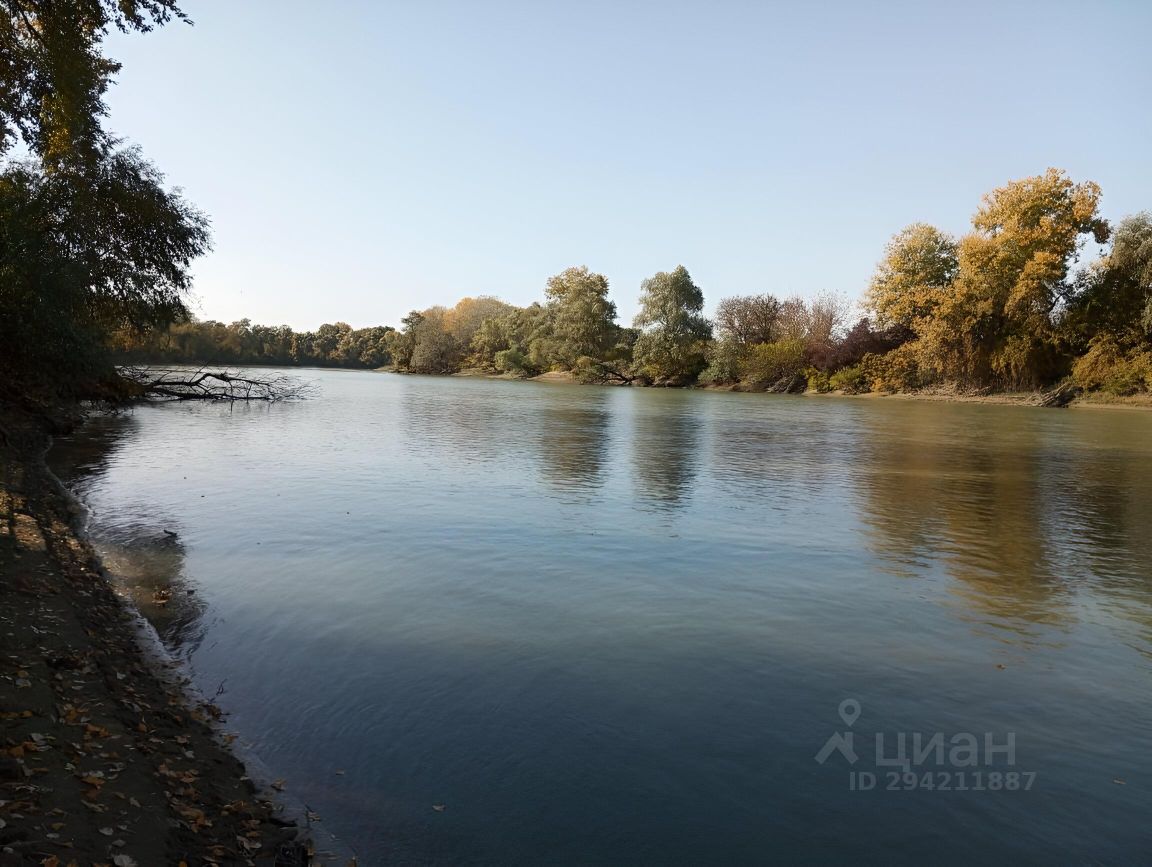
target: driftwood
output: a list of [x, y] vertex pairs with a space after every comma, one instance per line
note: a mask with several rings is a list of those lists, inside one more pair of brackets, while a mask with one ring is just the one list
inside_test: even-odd
[[121, 375], [136, 385], [144, 398], [165, 401], [180, 401], [197, 400], [223, 402], [253, 401], [276, 402], [305, 399], [316, 391], [312, 385], [287, 375], [279, 374], [263, 377], [222, 369], [201, 368], [196, 370], [167, 368], [128, 367], [120, 369]]
[[1044, 407], [1065, 408], [1082, 392], [1081, 388], [1069, 383], [1067, 383], [1041, 395], [1037, 405]]
[[603, 362], [597, 362], [596, 366], [602, 382], [619, 384], [624, 385], [631, 385], [636, 378], [628, 374], [623, 370], [619, 368]]
[[796, 394], [803, 393], [807, 388], [807, 379], [803, 374], [797, 373], [790, 376], [783, 377], [766, 389], [767, 393], [784, 394]]

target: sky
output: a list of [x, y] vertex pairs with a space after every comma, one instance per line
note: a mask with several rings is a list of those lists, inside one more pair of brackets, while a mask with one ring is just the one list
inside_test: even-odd
[[808, 297], [827, 289], [860, 297], [890, 235], [918, 220], [961, 234], [986, 191], [1054, 165], [1103, 187], [1102, 211], [1109, 220], [1152, 207], [1152, 63], [1148, 47], [1152, 10], [1149, 0], [999, 2], [803, 2], [530, 0], [184, 1], [194, 26], [174, 24], [149, 34], [109, 37], [107, 51], [124, 66], [109, 96], [109, 128], [141, 149], [213, 222], [214, 251], [196, 263], [194, 310], [199, 317], [313, 329], [323, 322], [396, 325], [408, 311], [484, 293], [521, 305], [542, 299], [547, 277], [580, 263], [607, 276], [623, 323], [631, 323], [643, 278], [683, 263], [703, 291], [710, 310], [722, 296], [762, 292]]

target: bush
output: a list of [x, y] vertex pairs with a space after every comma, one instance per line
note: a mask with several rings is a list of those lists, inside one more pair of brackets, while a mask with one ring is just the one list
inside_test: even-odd
[[497, 370], [506, 373], [511, 373], [523, 376], [529, 375], [529, 363], [527, 357], [517, 347], [495, 352], [494, 363]]
[[831, 375], [829, 379], [830, 389], [842, 391], [848, 394], [864, 393], [870, 391], [869, 378], [862, 364], [843, 368]]
[[1076, 384], [1090, 391], [1099, 390], [1118, 396], [1125, 396], [1141, 392], [1152, 390], [1152, 351], [1134, 349], [1124, 350], [1110, 336], [1093, 340], [1088, 351], [1074, 363], [1072, 374]]
[[713, 344], [708, 355], [708, 365], [700, 375], [700, 381], [710, 384], [726, 384], [738, 382], [743, 372], [745, 355], [747, 351], [744, 346], [732, 340], [720, 340]]
[[797, 339], [787, 339], [770, 343], [760, 344], [751, 348], [745, 365], [744, 380], [752, 384], [769, 385], [782, 379], [802, 373], [804, 369], [805, 347], [804, 341]]
[[814, 369], [809, 369], [808, 374], [808, 388], [818, 393], [828, 393], [833, 389], [830, 380], [830, 375], [825, 371]]
[[868, 375], [872, 390], [889, 393], [914, 390], [928, 384], [929, 377], [919, 364], [919, 348], [915, 342], [905, 344], [883, 355], [867, 354], [861, 361], [861, 366]]
[[869, 318], [863, 317], [852, 327], [835, 346], [833, 351], [827, 356], [826, 363], [816, 365], [825, 369], [832, 369], [859, 364], [867, 354], [883, 355], [915, 338], [910, 329], [900, 326], [894, 326], [884, 329], [874, 329]]

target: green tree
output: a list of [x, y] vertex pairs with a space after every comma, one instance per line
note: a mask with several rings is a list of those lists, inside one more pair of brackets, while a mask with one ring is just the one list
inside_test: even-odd
[[209, 247], [207, 220], [179, 196], [164, 189], [160, 175], [133, 150], [108, 153], [79, 184], [75, 175], [48, 171], [34, 163], [12, 163], [0, 176], [0, 310], [0, 364], [23, 385], [10, 382], [5, 386], [78, 395], [115, 375], [104, 345], [117, 328], [149, 329], [186, 316], [184, 301], [191, 282], [188, 266]]
[[1145, 212], [1125, 218], [1116, 227], [1109, 252], [1082, 272], [1077, 282], [1077, 292], [1061, 324], [1063, 332], [1081, 355], [1073, 365], [1073, 377], [1079, 385], [1089, 389], [1101, 389], [1120, 396], [1152, 389], [1152, 214]]
[[342, 344], [346, 341], [352, 330], [349, 324], [342, 322], [322, 324], [318, 329], [313, 342], [313, 351], [322, 361], [334, 361], [339, 359], [339, 351]]
[[173, 19], [188, 20], [173, 0], [2, 0], [0, 20], [0, 152], [4, 152], [22, 140], [48, 170], [82, 172], [92, 169], [113, 150], [114, 139], [100, 124], [107, 111], [103, 98], [120, 65], [102, 53], [102, 42], [112, 28], [122, 32], [146, 32]]
[[671, 272], [660, 272], [642, 283], [641, 312], [635, 317], [634, 325], [641, 330], [633, 349], [635, 363], [640, 372], [654, 380], [675, 383], [687, 382], [699, 374], [707, 364], [706, 345], [711, 338], [711, 323], [701, 315], [704, 303], [703, 294], [682, 265]]
[[591, 272], [585, 265], [568, 269], [548, 279], [545, 291], [551, 313], [552, 347], [553, 362], [571, 370], [581, 357], [597, 359], [602, 358], [613, 344], [616, 336], [616, 305], [607, 298], [609, 286], [605, 276]]
[[[102, 54], [102, 42], [110, 29], [142, 32], [184, 16], [170, 0], [1, 0], [0, 13], [0, 153], [5, 159], [0, 179], [0, 361], [9, 374], [2, 387], [20, 392], [37, 391], [77, 394], [115, 378], [105, 344], [121, 328], [148, 329], [187, 317], [184, 301], [190, 286], [189, 264], [209, 247], [208, 221], [177, 194], [164, 188], [162, 175], [133, 149], [121, 148], [101, 124], [107, 110], [103, 98], [119, 65]], [[13, 148], [27, 150], [29, 160], [11, 160]]]
[[394, 365], [401, 370], [408, 370], [415, 347], [418, 334], [424, 319], [424, 313], [414, 310], [401, 319], [402, 329], [391, 333], [388, 337], [388, 350]]
[[1116, 227], [1109, 252], [1078, 276], [1075, 298], [1070, 302], [1064, 324], [1072, 340], [1082, 349], [1091, 339], [1106, 335], [1125, 345], [1136, 345], [1152, 338], [1152, 213], [1144, 212], [1125, 218]]
[[551, 311], [537, 302], [525, 308], [515, 308], [503, 315], [483, 322], [471, 341], [471, 363], [484, 369], [525, 376], [538, 375], [550, 365], [552, 340]]
[[803, 340], [795, 339], [785, 339], [770, 343], [758, 344], [751, 349], [745, 364], [744, 378], [752, 385], [758, 387], [772, 386], [781, 380], [801, 374], [805, 366], [805, 344]]

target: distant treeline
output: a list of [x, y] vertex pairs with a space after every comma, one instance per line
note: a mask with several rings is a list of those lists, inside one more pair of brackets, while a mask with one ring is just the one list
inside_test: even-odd
[[[1112, 227], [1098, 215], [1099, 187], [1092, 182], [1075, 184], [1062, 172], [1051, 168], [1045, 174], [1009, 183], [987, 195], [973, 219], [973, 231], [958, 239], [926, 224], [912, 224], [889, 241], [856, 318], [844, 297], [830, 291], [810, 300], [757, 293], [723, 298], [712, 320], [703, 317], [704, 295], [683, 266], [643, 281], [639, 312], [630, 327], [620, 326], [605, 277], [584, 267], [571, 268], [547, 280], [544, 301], [520, 308], [493, 297], [466, 297], [451, 308], [436, 306], [407, 314], [398, 330], [382, 327], [354, 331], [342, 322], [305, 334], [247, 323], [184, 322], [142, 339], [122, 339], [122, 352], [150, 360], [247, 363], [264, 362], [374, 367], [389, 364], [403, 371], [448, 375], [466, 368], [526, 377], [554, 370], [569, 371], [583, 381], [667, 385], [709, 384], [782, 391], [904, 391], [939, 385], [968, 388], [1035, 389], [1069, 378], [1083, 388], [1123, 395], [1152, 390], [1152, 214], [1137, 214]], [[1082, 264], [1078, 258], [1088, 238], [1107, 245], [1098, 259]]]
[[245, 319], [227, 325], [221, 322], [188, 320], [174, 323], [162, 330], [141, 331], [126, 329], [112, 336], [112, 349], [119, 360], [130, 362], [155, 362], [201, 364], [264, 364], [376, 368], [389, 363], [389, 335], [395, 332], [389, 325], [354, 330], [347, 323], [323, 324], [314, 332], [295, 332], [288, 325], [272, 326], [255, 325]]

